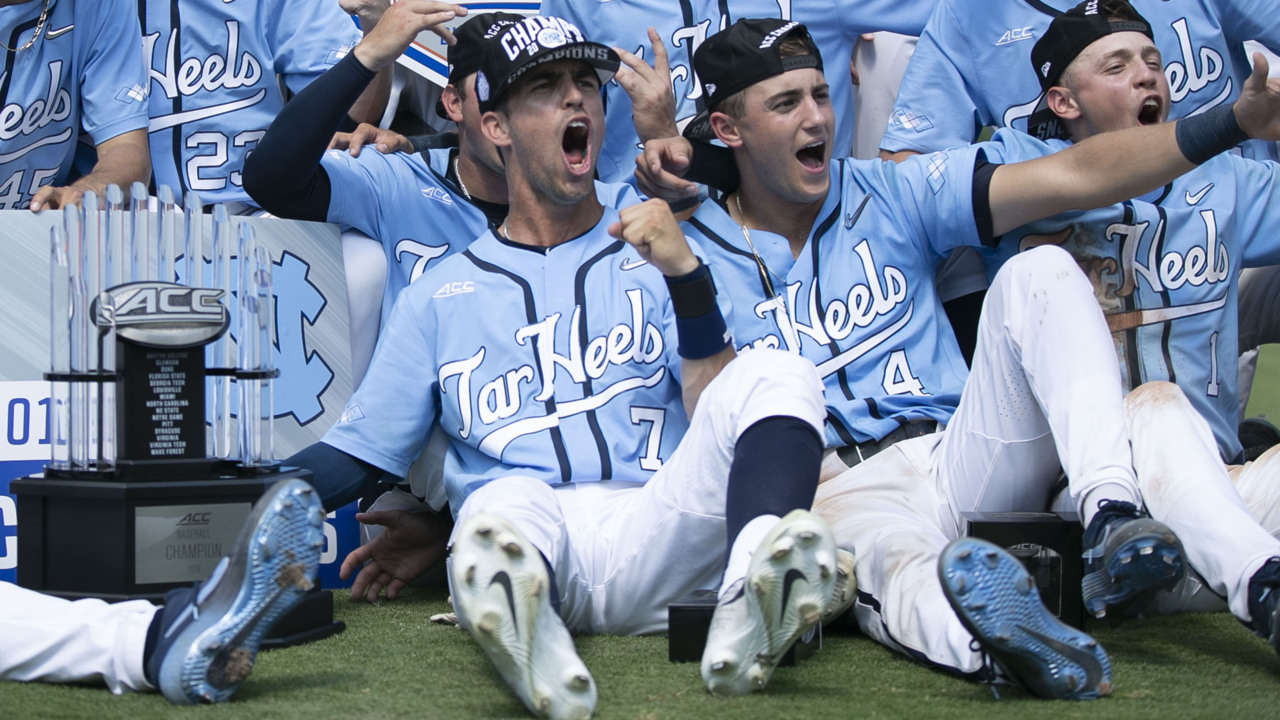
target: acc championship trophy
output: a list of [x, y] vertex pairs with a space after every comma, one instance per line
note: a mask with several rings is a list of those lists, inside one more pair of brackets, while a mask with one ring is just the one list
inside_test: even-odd
[[[81, 207], [64, 209], [62, 225], [51, 230], [50, 420], [52, 457], [43, 474], [13, 480], [9, 488], [18, 499], [19, 535], [18, 585], [60, 596], [158, 600], [170, 589], [204, 579], [231, 548], [256, 499], [279, 478], [311, 476], [308, 471], [281, 467], [272, 456], [273, 304], [270, 255], [244, 223], [237, 233], [223, 206], [214, 207], [209, 248], [204, 241], [204, 210], [194, 194], [179, 208], [169, 188], [159, 188], [157, 213], [149, 212], [147, 188], [135, 182], [127, 203], [119, 187], [108, 187], [103, 203], [92, 193], [85, 193]], [[318, 591], [274, 628], [274, 645], [286, 645], [326, 636], [343, 628], [332, 620], [332, 594]]]

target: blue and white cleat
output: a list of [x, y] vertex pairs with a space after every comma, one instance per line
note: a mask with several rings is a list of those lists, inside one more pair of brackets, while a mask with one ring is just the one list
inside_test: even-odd
[[1006, 551], [984, 540], [965, 537], [951, 542], [940, 556], [938, 571], [945, 595], [962, 623], [1005, 676], [1041, 698], [1082, 700], [1095, 699], [1110, 692], [1110, 663], [1105, 651], [1092, 637], [1063, 623], [1048, 612], [1042, 603], [1033, 580], [1019, 561]]
[[1253, 574], [1248, 585], [1248, 607], [1252, 621], [1250, 625], [1256, 634], [1265, 639], [1275, 652], [1280, 653], [1280, 557], [1272, 557]]
[[541, 553], [513, 525], [500, 516], [478, 513], [465, 520], [455, 531], [449, 559], [450, 587], [459, 625], [468, 630], [510, 688], [536, 717], [554, 720], [585, 720], [593, 714], [598, 694], [593, 678], [577, 653], [572, 637], [551, 603], [551, 581]]
[[831, 531], [822, 519], [809, 511], [794, 510], [780, 520], [766, 535], [752, 556], [746, 576], [729, 587], [718, 603], [711, 622], [701, 664], [701, 673], [708, 691], [718, 695], [740, 695], [764, 688], [777, 664], [795, 641], [820, 621], [835, 593], [837, 562], [837, 550]]
[[324, 513], [319, 497], [306, 481], [288, 478], [273, 485], [256, 504], [230, 554], [222, 558], [209, 578], [197, 586], [169, 591], [162, 609], [160, 633], [155, 649], [146, 662], [147, 674], [172, 704], [227, 701], [249, 674], [262, 640], [275, 622], [299, 604], [305, 593], [314, 586], [323, 542]]
[[1184, 552], [1180, 541], [1166, 525], [1144, 515], [1131, 503], [1120, 501], [1104, 501], [1086, 529], [1083, 539], [1083, 566], [1082, 593], [1086, 611], [1098, 618], [1105, 617], [1109, 611], [1136, 613], [1145, 609], [1157, 592], [1173, 588], [1185, 574]]

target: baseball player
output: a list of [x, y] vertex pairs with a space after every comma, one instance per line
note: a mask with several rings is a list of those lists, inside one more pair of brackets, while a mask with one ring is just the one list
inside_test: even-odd
[[[696, 80], [692, 59], [697, 47], [709, 36], [742, 17], [781, 17], [806, 23], [814, 29], [815, 42], [830, 57], [848, 58], [861, 33], [886, 30], [917, 36], [922, 30], [934, 3], [922, 1], [832, 2], [824, 0], [793, 0], [781, 3], [770, 0], [736, 0], [731, 3], [715, 0], [682, 0], [678, 7], [662, 0], [618, 0], [608, 3], [583, 3], [570, 0], [543, 0], [540, 13], [567, 18], [602, 43], [643, 55], [646, 27], [654, 26], [661, 41], [670, 49], [672, 90], [675, 96], [677, 126], [682, 127], [706, 105], [702, 88]], [[606, 125], [609, 134], [605, 142], [599, 170], [602, 179], [624, 181], [630, 177], [642, 141], [668, 134], [638, 133], [632, 121], [632, 101], [622, 87], [613, 83], [606, 87]], [[844, 67], [833, 67], [830, 82], [833, 106], [837, 108], [837, 126], [833, 142], [838, 157], [848, 156], [853, 132], [852, 88]]]
[[[208, 0], [176, 4], [154, 0], [137, 0], [137, 14], [144, 22], [143, 47], [149, 68], [150, 116], [149, 134], [155, 186], [166, 185], [181, 193], [197, 192], [205, 203], [249, 203], [241, 175], [246, 156], [253, 151], [269, 125], [285, 105], [286, 93], [297, 93], [344, 57], [362, 36], [335, 0]], [[356, 119], [376, 122], [381, 112], [373, 109]]]
[[112, 604], [94, 599], [70, 601], [24, 589], [7, 582], [0, 585], [0, 679], [27, 682], [102, 682], [113, 692], [160, 690], [171, 703], [225, 702], [249, 675], [260, 643], [275, 622], [295, 607], [315, 582], [323, 540], [324, 515], [317, 494], [303, 480], [294, 479], [277, 482], [258, 501], [230, 554], [222, 559], [209, 578], [193, 587], [170, 590], [160, 608], [143, 599]]
[[[941, 150], [974, 142], [983, 126], [1013, 127], [1041, 137], [1061, 137], [1058, 117], [1040, 103], [1041, 90], [1033, 77], [1021, 70], [1029, 61], [1030, 49], [1055, 16], [1075, 4], [1074, 0], [1000, 0], [984, 5], [984, 12], [974, 13], [964, 2], [941, 0], [936, 6], [905, 75], [881, 145], [885, 157]], [[1256, 40], [1271, 49], [1280, 49], [1280, 18], [1267, 0], [1205, 0], [1189, 3], [1137, 0], [1135, 5], [1152, 24], [1170, 88], [1170, 104], [1163, 110], [1174, 120], [1233, 102], [1251, 71], [1244, 41]], [[1256, 360], [1255, 343], [1239, 346], [1242, 385], [1240, 415], [1242, 419]], [[1257, 318], [1257, 327], [1245, 326], [1244, 338], [1255, 337], [1261, 342], [1280, 342], [1280, 323], [1273, 314]], [[1245, 157], [1278, 160], [1276, 143], [1248, 142], [1240, 146]], [[1255, 287], [1280, 283], [1280, 268], [1246, 269], [1245, 274], [1262, 274]]]
[[[453, 42], [454, 36], [442, 23], [468, 12], [461, 6], [422, 0], [395, 3], [367, 38], [315, 86], [298, 94], [272, 125], [244, 170], [249, 192], [264, 208], [281, 217], [334, 222], [360, 230], [383, 243], [389, 268], [381, 315], [384, 325], [400, 292], [435, 262], [463, 248], [490, 225], [500, 223], [506, 215], [508, 199], [503, 168], [495, 148], [480, 135], [476, 105], [471, 90], [485, 33], [495, 24], [508, 25], [522, 16], [499, 12], [478, 15], [459, 26], [450, 51], [450, 82], [442, 96], [441, 107], [458, 125], [457, 146], [437, 147], [420, 154], [397, 154], [325, 152], [335, 128], [349, 106], [379, 69], [391, 65], [421, 30], [431, 30]], [[611, 206], [634, 203], [639, 197], [626, 185], [598, 185], [600, 201]]]
[[505, 221], [431, 269], [401, 293], [364, 381], [322, 443], [302, 458], [330, 475], [363, 463], [395, 475], [404, 473], [436, 421], [450, 437], [444, 475], [458, 523], [452, 537], [449, 578], [460, 624], [469, 629], [517, 696], [539, 717], [585, 717], [595, 705], [596, 687], [574, 651], [569, 632], [647, 633], [665, 628], [667, 604], [695, 588], [720, 586], [724, 599], [707, 646], [718, 675], [711, 689], [760, 687], [795, 636], [816, 622], [835, 584], [835, 547], [824, 524], [806, 511], [816, 483], [821, 449], [822, 389], [811, 364], [791, 354], [763, 352], [735, 360], [707, 267], [696, 258], [664, 202], [654, 200], [617, 211], [600, 204], [593, 179], [604, 123], [601, 87], [618, 67], [618, 57], [564, 20], [539, 16], [500, 28], [485, 48], [474, 84], [483, 131], [504, 158], [511, 206]]
[[[1069, 213], [1009, 232], [998, 246], [982, 251], [993, 268], [1021, 249], [1054, 243], [1067, 249], [1088, 276], [1111, 329], [1124, 390], [1153, 392], [1142, 384], [1165, 380], [1178, 386], [1162, 390], [1160, 397], [1178, 397], [1170, 415], [1192, 407], [1196, 416], [1183, 424], [1207, 435], [1194, 443], [1169, 440], [1183, 435], [1144, 435], [1157, 440], [1152, 457], [1171, 458], [1167, 445], [1207, 448], [1206, 470], [1187, 476], [1188, 462], [1176, 463], [1162, 475], [1231, 487], [1222, 460], [1239, 465], [1245, 460], [1237, 431], [1237, 280], [1243, 267], [1275, 264], [1280, 258], [1280, 218], [1270, 206], [1277, 187], [1276, 165], [1227, 154], [1214, 158], [1153, 193], [1119, 205], [1086, 212]], [[1074, 10], [1057, 18], [1033, 50], [1032, 68], [1052, 61], [1057, 67], [1043, 81], [1046, 105], [1060, 117], [1068, 135], [1075, 140], [1140, 123], [1144, 107], [1157, 107], [1159, 121], [1170, 104], [1166, 79], [1151, 62], [1131, 63], [1107, 76], [1093, 70], [1113, 47], [1129, 40], [1131, 57], [1160, 60], [1148, 28], [1113, 38], [1090, 31]], [[1245, 539], [1260, 536], [1258, 524], [1230, 509], [1189, 517], [1190, 525], [1180, 525], [1166, 513], [1166, 519], [1185, 541], [1194, 568], [1210, 567], [1209, 595], [1231, 598], [1231, 610], [1248, 623], [1247, 581], [1275, 548], [1271, 543], [1249, 544]], [[1280, 533], [1275, 511], [1263, 500], [1274, 469], [1259, 461], [1235, 472], [1236, 486], [1267, 532]], [[1225, 555], [1223, 560], [1196, 559], [1203, 532], [1197, 528], [1225, 530], [1227, 539], [1211, 543]], [[1016, 133], [1009, 138], [1032, 156], [1067, 145], [1066, 140], [1044, 142]], [[1176, 598], [1162, 598], [1163, 609], [1173, 609], [1197, 590], [1202, 579], [1192, 574]], [[1141, 26], [1146, 21], [1125, 3], [1103, 3], [1100, 8]], [[1053, 34], [1081, 33], [1074, 43], [1053, 57]], [[1149, 432], [1158, 424], [1129, 422], [1131, 433]], [[1151, 506], [1170, 491], [1144, 492]], [[1155, 401], [1148, 399], [1139, 404], [1150, 412]], [[1239, 557], [1244, 564], [1234, 568], [1228, 559]]]
[[[1012, 592], [1016, 560], [1006, 554], [970, 551], [953, 563], [980, 556], [997, 575], [970, 572], [970, 589], [991, 600], [983, 623], [962, 626], [935, 579], [939, 551], [962, 532], [961, 511], [1044, 510], [1061, 461], [1070, 479], [1072, 496], [1086, 525], [1086, 605], [1096, 613], [1114, 610], [1176, 580], [1183, 563], [1177, 541], [1160, 523], [1138, 516], [1141, 498], [1125, 433], [1120, 384], [1112, 344], [1088, 282], [1064, 251], [1049, 247], [1022, 254], [998, 276], [983, 315], [977, 356], [968, 379], [929, 282], [937, 255], [958, 244], [978, 245], [1040, 215], [1124, 197], [1167, 180], [1193, 166], [1177, 148], [1194, 150], [1205, 120], [1174, 128], [1141, 128], [1101, 137], [1026, 164], [990, 165], [1002, 146], [979, 146], [914, 159], [901, 165], [828, 160], [832, 116], [817, 49], [801, 26], [774, 21], [742, 21], [704, 43], [695, 59], [713, 109], [685, 129], [700, 138], [711, 132], [733, 150], [742, 184], [720, 204], [703, 203], [686, 228], [704, 249], [735, 309], [731, 324], [740, 346], [784, 348], [813, 359], [824, 379], [828, 409], [825, 476], [840, 476], [820, 487], [816, 505], [858, 559], [859, 619], [868, 634], [911, 655], [965, 674], [983, 671], [982, 654], [969, 648], [972, 637], [1015, 679], [1044, 696], [1089, 698], [1109, 690], [1109, 662], [1093, 640], [1054, 621], [1026, 592]], [[1261, 78], [1253, 78], [1249, 98], [1266, 118], [1277, 100], [1261, 96]], [[1027, 634], [1003, 632], [1001, 626], [1029, 626], [1052, 639], [1053, 652]], [[1215, 137], [1215, 151], [1232, 146], [1240, 132]], [[662, 154], [664, 143], [653, 143], [644, 162]], [[1086, 160], [1064, 154], [1086, 149]]]
[[[51, 209], [78, 203], [83, 191], [102, 192], [109, 183], [127, 187], [132, 181], [147, 181], [150, 171], [146, 142], [146, 80], [142, 69], [136, 14], [126, 0], [3, 0], [0, 4], [0, 47], [4, 52], [0, 98], [4, 119], [0, 132], [0, 209]], [[78, 134], [82, 128], [98, 150], [98, 159], [89, 172], [71, 182]]]

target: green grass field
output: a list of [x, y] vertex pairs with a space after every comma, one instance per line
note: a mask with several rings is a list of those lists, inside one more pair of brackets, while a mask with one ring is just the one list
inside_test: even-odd
[[[1226, 613], [1167, 617], [1130, 622], [1117, 628], [1095, 623], [1089, 629], [1112, 655], [1114, 692], [1109, 698], [1089, 703], [1043, 702], [1006, 687], [997, 701], [988, 688], [925, 669], [856, 634], [828, 634], [820, 652], [796, 667], [779, 669], [766, 692], [731, 700], [710, 697], [702, 688], [696, 664], [669, 664], [665, 638], [584, 637], [577, 640], [580, 653], [595, 676], [601, 696], [596, 716], [603, 719], [764, 718], [838, 719], [887, 717], [1010, 718], [1156, 718], [1207, 717], [1264, 718], [1280, 716], [1280, 657]], [[443, 590], [413, 589], [396, 601], [372, 606], [337, 596], [335, 614], [348, 625], [344, 634], [304, 646], [264, 653], [243, 689], [226, 706], [182, 708], [170, 706], [156, 693], [114, 697], [101, 688], [0, 683], [0, 717], [10, 720], [33, 718], [283, 718], [529, 718], [464, 631], [427, 622], [430, 615], [448, 610]], [[1249, 412], [1280, 421], [1280, 346], [1264, 347]]]
[[1249, 416], [1264, 415], [1274, 423], [1280, 424], [1280, 345], [1262, 345], [1259, 356], [1258, 368], [1247, 411]]
[[[1007, 687], [998, 701], [988, 688], [927, 670], [856, 634], [827, 635], [822, 650], [796, 667], [779, 669], [765, 692], [737, 699], [714, 698], [703, 690], [696, 664], [669, 664], [665, 638], [582, 637], [577, 641], [580, 653], [597, 680], [600, 696], [596, 717], [646, 720], [664, 718], [778, 718], [971, 717], [984, 719], [1037, 717], [1087, 718], [1275, 717], [1280, 696], [1280, 658], [1227, 614], [1189, 615], [1134, 621], [1115, 629], [1097, 624], [1090, 628], [1112, 656], [1114, 691], [1110, 697], [1090, 703], [1044, 702]], [[336, 615], [347, 623], [346, 633], [312, 644], [261, 654], [253, 674], [230, 703], [220, 706], [172, 707], [155, 693], [114, 697], [100, 688], [41, 685], [0, 684], [0, 707], [4, 718], [245, 718], [528, 718], [469, 637], [458, 628], [429, 624], [428, 615], [446, 610], [444, 591], [414, 589], [397, 601], [371, 606], [336, 597]]]

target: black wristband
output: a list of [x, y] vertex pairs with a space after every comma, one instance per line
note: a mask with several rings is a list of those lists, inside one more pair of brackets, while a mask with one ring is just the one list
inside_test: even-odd
[[1231, 105], [1219, 107], [1204, 113], [1179, 119], [1176, 124], [1175, 135], [1179, 149], [1186, 159], [1198, 166], [1215, 156], [1249, 139], [1246, 133], [1240, 128]]
[[716, 289], [709, 268], [699, 259], [698, 267], [686, 275], [665, 278], [676, 318], [695, 318], [706, 314], [717, 308], [715, 299]]

